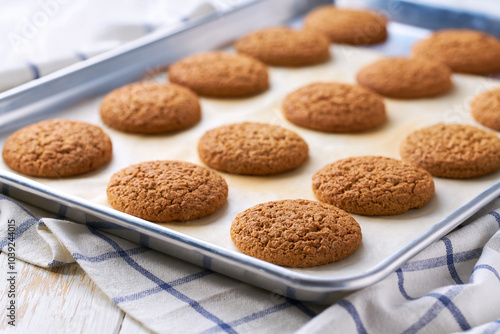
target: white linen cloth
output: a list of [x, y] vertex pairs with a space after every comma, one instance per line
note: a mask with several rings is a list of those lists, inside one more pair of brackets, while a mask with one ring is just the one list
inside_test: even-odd
[[86, 1], [46, 0], [33, 1], [29, 0], [0, 0], [0, 92], [46, 75], [75, 63], [80, 62], [143, 36], [158, 28], [173, 29], [183, 22], [215, 11], [222, 12], [245, 0], [184, 0], [180, 1], [136, 0], [106, 1], [90, 0]]
[[500, 333], [500, 199], [495, 200], [466, 224], [433, 244], [381, 282], [352, 294], [329, 307], [309, 304], [282, 297], [166, 255], [85, 225], [55, 218], [50, 214], [0, 194], [0, 248], [8, 253], [8, 221], [16, 220], [15, 236], [17, 258], [47, 268], [77, 262], [101, 290], [115, 302], [118, 307], [154, 332], [163, 333], [298, 333], [447, 333], [466, 331], [473, 333]]

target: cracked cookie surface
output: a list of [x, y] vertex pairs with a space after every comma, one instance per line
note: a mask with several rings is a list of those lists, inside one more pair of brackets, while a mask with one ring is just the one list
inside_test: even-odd
[[500, 71], [500, 41], [493, 36], [479, 31], [464, 29], [443, 29], [435, 32], [429, 37], [416, 43], [412, 49], [412, 54], [416, 56], [423, 57], [442, 62], [449, 66], [453, 72], [458, 72], [476, 74], [483, 74], [494, 73]]
[[356, 79], [359, 84], [384, 96], [396, 98], [419, 98], [435, 96], [442, 94], [450, 90], [452, 86], [451, 71], [447, 66], [439, 62], [422, 58], [412, 58], [394, 57], [381, 59], [360, 69], [357, 74]]
[[114, 209], [154, 222], [162, 222], [187, 221], [203, 217], [211, 214], [218, 210], [226, 201], [228, 194], [228, 188], [224, 179], [215, 172], [192, 163], [179, 161], [150, 161], [132, 165], [121, 170], [112, 175], [107, 187], [107, 194], [109, 202]]
[[184, 87], [172, 84], [163, 84], [155, 82], [137, 82], [115, 89], [104, 97], [100, 107], [101, 118], [106, 125], [121, 131], [134, 133], [151, 134], [163, 133], [182, 130], [195, 124], [201, 119], [201, 108], [196, 94]]
[[383, 99], [378, 95], [362, 87], [353, 85], [328, 82], [319, 82], [304, 86], [294, 91], [287, 95], [283, 102], [283, 112], [285, 117], [291, 122], [299, 126], [315, 130], [329, 132], [357, 132], [370, 130], [380, 125], [385, 122], [387, 116]]
[[472, 101], [470, 107], [472, 115], [476, 121], [487, 127], [495, 130], [500, 132], [500, 88], [496, 88], [498, 89], [489, 90], [482, 93], [476, 96]]
[[409, 163], [390, 158], [378, 156], [361, 156], [339, 160], [320, 169], [312, 177], [312, 189], [320, 201], [335, 205], [344, 210], [351, 213], [370, 216], [393, 215], [403, 213], [414, 208], [420, 208], [430, 201], [434, 193], [434, 182], [430, 173]]
[[7, 166], [16, 171], [31, 176], [54, 178], [74, 176], [86, 173], [95, 170], [111, 160], [112, 154], [112, 142], [108, 135], [99, 127], [85, 122], [59, 119], [53, 119], [40, 122], [27, 126], [17, 131], [8, 137], [3, 147], [3, 158]]
[[189, 56], [178, 61], [171, 65], [168, 70], [168, 77], [171, 82], [187, 87], [201, 95], [213, 97], [244, 97], [254, 95], [267, 90], [269, 86], [268, 72], [267, 68], [261, 61], [249, 56], [220, 51], [212, 51]]
[[253, 32], [241, 38], [235, 42], [235, 47], [238, 52], [254, 57], [269, 65], [282, 66], [302, 66], [315, 64], [323, 62], [330, 58], [329, 41], [325, 36], [308, 31], [291, 29], [287, 27], [272, 27]]
[[314, 201], [298, 199], [276, 201], [259, 204], [238, 214], [232, 223], [230, 231], [231, 237], [236, 246], [245, 254], [282, 266], [295, 267], [311, 267], [338, 261], [355, 252], [362, 240], [361, 228], [354, 218], [344, 211], [334, 206]]
[[308, 145], [299, 135], [292, 131], [279, 126], [261, 123], [244, 122], [221, 126], [208, 131], [200, 138], [198, 145], [198, 151], [200, 158], [206, 165], [215, 169], [235, 174], [256, 175], [269, 175], [284, 172], [300, 166], [308, 157]]
[[405, 160], [425, 169], [435, 176], [449, 178], [471, 178], [486, 175], [494, 172], [500, 168], [500, 140], [495, 132], [486, 131], [470, 125], [456, 124], [444, 124], [440, 123], [414, 131], [405, 138], [400, 145], [400, 156]]
[[344, 44], [361, 45], [374, 44], [379, 43], [387, 39], [387, 20], [382, 16], [372, 11], [345, 9], [341, 9], [331, 5], [324, 5], [313, 10], [304, 17], [304, 28], [308, 30], [323, 34], [328, 37], [331, 42]]

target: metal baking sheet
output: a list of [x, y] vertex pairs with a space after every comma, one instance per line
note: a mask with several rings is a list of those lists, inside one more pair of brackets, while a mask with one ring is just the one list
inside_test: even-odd
[[[500, 86], [500, 82], [482, 77], [454, 74], [454, 89], [446, 95], [431, 99], [405, 100], [385, 99], [389, 120], [382, 128], [362, 134], [328, 134], [300, 128], [284, 120], [281, 111], [281, 103], [286, 94], [303, 85], [317, 81], [333, 81], [353, 83], [357, 69], [383, 56], [383, 46], [378, 46], [378, 51], [361, 48], [333, 45], [331, 62], [303, 68], [270, 68], [271, 90], [254, 97], [242, 99], [221, 99], [201, 98], [203, 114], [202, 121], [189, 130], [173, 134], [152, 136], [126, 134], [108, 128], [102, 124], [98, 112], [102, 94], [92, 98], [80, 96], [78, 104], [55, 113], [39, 113], [46, 118], [79, 119], [102, 126], [113, 140], [114, 156], [111, 163], [95, 172], [75, 178], [56, 180], [26, 177], [13, 173], [1, 161], [0, 178], [3, 193], [60, 213], [70, 219], [102, 228], [112, 233], [258, 286], [300, 300], [327, 303], [347, 292], [373, 284], [390, 273], [433, 241], [444, 235], [500, 194], [500, 172], [470, 180], [435, 179], [436, 195], [424, 208], [396, 216], [376, 217], [354, 216], [363, 229], [363, 243], [354, 254], [339, 262], [311, 268], [295, 269], [276, 266], [240, 253], [230, 240], [229, 227], [236, 214], [258, 203], [287, 198], [300, 198], [315, 199], [311, 186], [311, 175], [326, 164], [345, 157], [375, 154], [398, 158], [398, 146], [402, 139], [413, 130], [438, 122], [455, 122], [475, 124], [468, 110], [468, 102], [476, 94], [487, 89]], [[201, 164], [196, 151], [197, 141], [205, 131], [216, 126], [241, 121], [258, 121], [280, 125], [298, 132], [310, 145], [310, 157], [303, 166], [294, 171], [274, 176], [261, 177], [221, 174], [229, 184], [229, 201], [215, 214], [205, 218], [185, 223], [156, 224], [110, 209], [105, 190], [111, 174], [133, 163], [155, 159], [183, 160]], [[0, 134], [0, 145], [13, 130], [9, 128]], [[166, 75], [162, 73], [149, 79], [166, 82]], [[36, 106], [26, 106], [36, 111]]]

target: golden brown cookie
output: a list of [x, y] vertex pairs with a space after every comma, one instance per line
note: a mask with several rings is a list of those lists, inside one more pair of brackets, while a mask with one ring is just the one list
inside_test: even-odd
[[422, 58], [397, 58], [384, 58], [368, 65], [359, 70], [356, 79], [359, 84], [376, 92], [384, 96], [396, 98], [417, 98], [430, 97], [443, 94], [452, 88], [451, 71], [447, 66], [442, 63]]
[[320, 33], [326, 35], [331, 42], [338, 43], [358, 45], [377, 44], [387, 39], [387, 28], [386, 30], [387, 21], [384, 17], [374, 12], [362, 10], [343, 9], [339, 9], [331, 5], [326, 5], [317, 8], [308, 13], [304, 19], [304, 25], [305, 29]]
[[200, 139], [198, 145], [199, 158], [208, 166], [223, 171], [236, 174], [257, 175], [267, 175], [281, 173], [295, 168], [302, 164], [308, 156], [308, 145], [301, 137], [294, 132], [275, 125], [246, 122], [221, 126], [206, 132]]
[[215, 97], [244, 97], [254, 95], [268, 89], [269, 85], [267, 68], [263, 63], [256, 59], [245, 55], [219, 51], [213, 51], [189, 56], [173, 64], [169, 67], [168, 74], [169, 80], [174, 83], [188, 87], [200, 95]]
[[450, 178], [472, 178], [492, 173], [500, 168], [500, 140], [495, 132], [485, 131], [470, 125], [454, 124], [443, 124], [439, 123], [410, 133], [403, 141], [400, 146], [400, 154], [403, 160], [407, 161], [427, 170], [434, 176]]
[[3, 147], [3, 158], [7, 166], [16, 171], [31, 176], [54, 178], [74, 176], [95, 170], [111, 160], [112, 154], [112, 144], [108, 135], [99, 127], [85, 122], [69, 120], [55, 119], [40, 122], [27, 126], [17, 131], [8, 137]]
[[302, 66], [320, 63], [330, 59], [329, 40], [324, 36], [310, 31], [298, 30], [294, 30], [287, 27], [272, 27], [253, 32], [241, 38], [235, 42], [235, 47], [238, 52], [254, 57], [269, 65], [282, 66]]
[[126, 167], [112, 175], [107, 187], [107, 194], [109, 202], [114, 209], [118, 210], [137, 217], [155, 222], [168, 222], [193, 220], [212, 214], [224, 204], [228, 195], [228, 188], [224, 179], [215, 172], [192, 163], [179, 161], [148, 161]]
[[121, 131], [146, 134], [156, 134], [182, 130], [195, 124], [201, 119], [201, 110], [197, 95], [185, 87], [173, 84], [164, 84], [156, 82], [136, 82], [114, 90], [105, 96], [100, 107], [101, 120], [107, 125]]
[[330, 132], [358, 132], [372, 129], [382, 124], [386, 119], [386, 115], [385, 106], [382, 98], [376, 94], [368, 90], [358, 86], [336, 83], [328, 83], [313, 83], [298, 89], [288, 95], [283, 102], [283, 108], [284, 116], [291, 122], [299, 126], [315, 130]]
[[498, 89], [489, 90], [482, 93], [476, 96], [472, 101], [470, 107], [471, 109], [471, 113], [475, 120], [485, 126], [500, 132], [500, 88], [496, 88]]
[[390, 158], [378, 156], [360, 156], [340, 160], [325, 166], [314, 174], [312, 180], [312, 188], [318, 199], [324, 202], [335, 205], [344, 210], [351, 213], [370, 216], [393, 215], [400, 214], [415, 208], [420, 208], [430, 201], [434, 193], [434, 182], [430, 173], [409, 163]]
[[416, 43], [412, 49], [412, 54], [416, 56], [428, 58], [436, 61], [440, 61], [446, 64], [455, 72], [478, 74], [483, 74], [494, 73], [500, 71], [500, 41], [494, 37], [485, 33], [477, 31], [465, 29], [448, 29], [435, 32], [429, 37]]
[[361, 243], [362, 235], [360, 226], [350, 215], [334, 206], [314, 201], [300, 199], [296, 200], [286, 200], [263, 203], [248, 209], [237, 215], [231, 226], [230, 232], [232, 240], [243, 253], [277, 265], [292, 267], [310, 267], [338, 261], [353, 253]]

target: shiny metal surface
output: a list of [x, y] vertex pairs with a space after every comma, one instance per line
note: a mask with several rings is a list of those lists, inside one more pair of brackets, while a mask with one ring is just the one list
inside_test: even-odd
[[193, 53], [222, 47], [251, 30], [266, 26], [285, 23], [317, 6], [332, 3], [325, 0], [254, 0], [226, 13], [213, 13], [186, 23], [175, 29], [159, 30], [100, 55], [96, 56], [10, 90], [0, 93], [0, 133], [17, 128], [44, 118], [48, 115], [83, 100], [111, 90], [122, 85], [138, 80], [146, 74], [160, 69], [180, 58]]
[[491, 34], [499, 38], [500, 36], [500, 13], [490, 13], [474, 12], [443, 7], [438, 4], [434, 5], [428, 5], [405, 0], [367, 0], [363, 2], [365, 5], [383, 13], [393, 21], [424, 28], [431, 30], [454, 28], [462, 28], [478, 30]]
[[495, 198], [500, 196], [500, 181], [494, 184], [465, 205], [460, 208], [369, 271], [360, 274], [337, 278], [321, 278], [303, 274], [275, 265], [195, 239], [167, 228], [156, 225], [146, 221], [56, 190], [13, 173], [0, 170], [0, 187], [2, 193], [17, 199], [34, 204], [53, 212], [64, 212], [64, 218], [89, 225], [176, 257], [288, 297], [304, 301], [320, 303], [330, 303], [348, 292], [372, 285], [385, 277], [418, 253], [427, 246], [459, 225]]
[[[365, 272], [354, 275], [335, 278], [318, 277], [296, 272], [196, 239], [175, 231], [62, 192], [8, 171], [0, 170], [0, 185], [1, 193], [46, 209], [68, 219], [95, 227], [165, 253], [288, 297], [310, 302], [330, 303], [348, 293], [378, 282], [430, 244], [459, 225], [493, 199], [500, 196], [500, 181], [494, 184], [465, 205], [458, 209], [377, 265]], [[140, 78], [146, 72], [165, 65], [181, 57], [194, 52], [220, 47], [250, 30], [267, 25], [285, 22], [318, 5], [329, 3], [331, 1], [267, 0], [253, 2], [221, 17], [217, 14], [189, 23], [183, 28], [167, 34], [154, 34], [122, 48], [68, 68], [38, 80], [0, 94], [0, 132], [5, 133], [37, 119], [47, 117], [51, 112]], [[208, 32], [215, 38], [207, 39], [201, 32]], [[396, 53], [405, 53], [403, 48]]]

